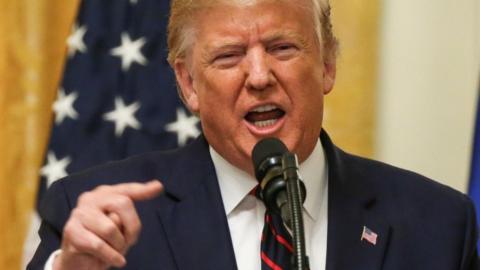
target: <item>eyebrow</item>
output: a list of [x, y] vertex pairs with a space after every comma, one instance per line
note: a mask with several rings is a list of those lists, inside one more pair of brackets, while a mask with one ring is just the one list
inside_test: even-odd
[[307, 41], [303, 36], [293, 31], [287, 30], [278, 30], [271, 33], [269, 33], [264, 37], [262, 39], [262, 43], [268, 44], [279, 40], [286, 39], [298, 41], [301, 45], [306, 46], [308, 42]]
[[215, 42], [215, 41], [210, 44], [201, 51], [201, 58], [205, 61], [207, 62], [211, 60], [210, 58], [217, 53], [223, 51], [223, 50], [234, 49], [242, 48], [243, 46], [241, 41], [237, 41], [231, 40], [232, 41], [227, 41]]
[[217, 42], [213, 42], [207, 46], [204, 50], [208, 52], [212, 52], [227, 48], [235, 48], [243, 46], [241, 41], [235, 41], [231, 40], [233, 41], [225, 41]]
[[[303, 36], [293, 31], [285, 30], [279, 30], [266, 34], [266, 36], [261, 38], [261, 42], [264, 44], [268, 44], [279, 40], [286, 39], [298, 41], [301, 46], [307, 47], [308, 42]], [[237, 49], [243, 46], [243, 42], [239, 39], [232, 38], [225, 41], [224, 40], [220, 41], [212, 41], [208, 46], [204, 48], [201, 54], [204, 59], [208, 58], [213, 54], [219, 51], [227, 49]]]

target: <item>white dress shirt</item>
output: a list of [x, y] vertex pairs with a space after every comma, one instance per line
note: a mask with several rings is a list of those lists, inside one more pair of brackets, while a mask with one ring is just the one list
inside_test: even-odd
[[[210, 153], [214, 164], [227, 217], [237, 265], [239, 270], [261, 270], [260, 243], [264, 222], [265, 205], [249, 192], [259, 183], [251, 176], [230, 164], [217, 153], [214, 149], [210, 147]], [[328, 171], [324, 153], [320, 142], [318, 141], [313, 152], [300, 166], [299, 170], [307, 191], [306, 200], [304, 204], [304, 219], [306, 248], [310, 263], [310, 269], [320, 270], [325, 268], [326, 264], [328, 195]]]
[[[254, 196], [248, 194], [259, 183], [251, 176], [227, 162], [210, 146], [210, 152], [215, 168], [226, 213], [238, 270], [261, 270], [260, 241], [264, 223], [265, 205], [259, 200]], [[307, 191], [306, 200], [304, 204], [304, 219], [306, 248], [310, 263], [310, 269], [320, 270], [325, 269], [326, 261], [328, 205], [328, 168], [320, 141], [318, 141], [312, 153], [300, 166], [299, 171]], [[61, 253], [60, 249], [50, 255], [43, 270], [52, 270], [55, 257]]]

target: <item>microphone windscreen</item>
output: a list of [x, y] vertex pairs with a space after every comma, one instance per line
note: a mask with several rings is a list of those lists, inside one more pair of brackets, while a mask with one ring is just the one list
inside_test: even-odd
[[254, 147], [252, 151], [252, 159], [254, 167], [257, 180], [261, 181], [261, 180], [266, 172], [262, 171], [268, 168], [261, 168], [262, 163], [267, 159], [273, 157], [280, 157], [289, 150], [287, 148], [283, 142], [276, 138], [266, 138], [259, 141]]

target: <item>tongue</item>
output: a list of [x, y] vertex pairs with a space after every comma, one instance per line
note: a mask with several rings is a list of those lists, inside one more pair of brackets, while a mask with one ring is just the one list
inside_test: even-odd
[[275, 109], [275, 110], [264, 112], [249, 112], [245, 117], [247, 121], [252, 122], [262, 121], [276, 119], [280, 118], [284, 115], [284, 111], [283, 111], [279, 109]]

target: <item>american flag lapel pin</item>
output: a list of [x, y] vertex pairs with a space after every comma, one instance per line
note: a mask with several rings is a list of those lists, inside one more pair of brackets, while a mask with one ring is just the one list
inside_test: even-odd
[[361, 241], [365, 240], [366, 241], [373, 245], [376, 245], [377, 241], [377, 239], [378, 235], [367, 227], [365, 226], [363, 226], [363, 231], [361, 237]]

